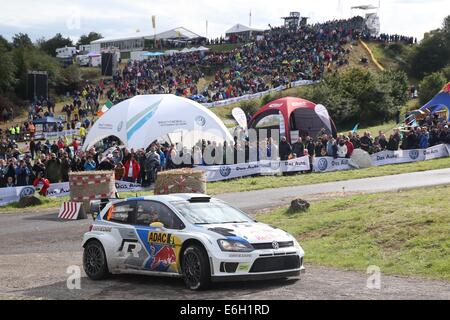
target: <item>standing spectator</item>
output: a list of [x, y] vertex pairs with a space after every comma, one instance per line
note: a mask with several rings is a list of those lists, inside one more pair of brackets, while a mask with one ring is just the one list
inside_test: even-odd
[[5, 160], [1, 159], [0, 160], [0, 188], [6, 187], [6, 181], [7, 183], [6, 175], [8, 168], [6, 165], [6, 164]]
[[20, 160], [19, 163], [19, 164], [16, 169], [16, 185], [19, 186], [24, 186], [28, 185], [28, 180], [31, 175], [31, 173], [24, 160]]
[[93, 158], [92, 154], [89, 154], [85, 163], [84, 164], [84, 170], [87, 171], [95, 171], [96, 169], [96, 163]]
[[61, 159], [57, 158], [55, 153], [51, 153], [50, 158], [50, 159], [46, 161], [45, 165], [46, 169], [45, 175], [51, 183], [57, 183], [61, 181]]
[[130, 159], [125, 162], [124, 167], [124, 180], [128, 182], [132, 182], [135, 183], [139, 176], [140, 171], [140, 167], [138, 162], [136, 160], [135, 155], [134, 153], [130, 153]]
[[347, 155], [348, 151], [347, 146], [344, 139], [340, 139], [338, 144], [337, 145], [337, 151], [336, 153], [338, 158], [345, 158]]
[[361, 145], [361, 149], [365, 151], [370, 153], [372, 148], [373, 143], [371, 138], [370, 136], [370, 132], [366, 131], [365, 130], [363, 137], [361, 137], [360, 141]]
[[62, 157], [61, 164], [61, 178], [62, 182], [68, 182], [69, 180], [69, 173], [71, 170], [71, 161], [69, 157], [67, 152], [64, 152]]
[[155, 146], [151, 146], [149, 153], [146, 156], [145, 165], [146, 181], [148, 185], [153, 184], [156, 180], [156, 173], [158, 168], [160, 164], [160, 156], [156, 151], [156, 150]]
[[286, 137], [284, 135], [281, 139], [280, 145], [279, 146], [279, 150], [280, 160], [284, 161], [288, 160], [292, 152], [292, 148], [290, 144], [287, 141]]
[[302, 138], [300, 137], [298, 137], [297, 142], [295, 142], [292, 146], [292, 153], [296, 155], [295, 156], [296, 158], [303, 157], [304, 153], [305, 147], [302, 141]]
[[426, 127], [422, 127], [420, 130], [419, 139], [419, 148], [421, 149], [425, 149], [429, 147], [429, 132], [428, 132]]
[[120, 162], [119, 162], [115, 165], [114, 172], [115, 176], [115, 180], [121, 180], [123, 177], [125, 173], [125, 171], [122, 163]]
[[31, 138], [31, 140], [29, 144], [30, 154], [31, 154], [31, 158], [33, 161], [36, 153], [36, 144], [33, 138]]

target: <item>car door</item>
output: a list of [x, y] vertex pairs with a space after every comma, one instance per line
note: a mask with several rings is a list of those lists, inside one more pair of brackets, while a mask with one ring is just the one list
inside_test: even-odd
[[144, 247], [140, 242], [133, 224], [135, 219], [136, 201], [126, 201], [111, 205], [104, 217], [104, 220], [111, 222], [112, 230], [112, 235], [115, 239], [115, 243], [113, 247], [113, 254], [108, 257], [109, 263], [112, 268], [121, 270], [126, 269], [140, 269], [146, 259]]
[[[135, 224], [138, 236], [144, 245], [148, 256], [143, 266], [145, 270], [156, 272], [161, 272], [178, 273], [180, 268], [179, 259], [179, 254], [181, 247], [182, 241], [179, 235], [180, 230], [184, 229], [183, 223], [173, 211], [163, 203], [149, 200], [137, 201], [136, 210], [136, 217]], [[154, 223], [161, 223], [164, 227], [156, 227], [151, 225]]]

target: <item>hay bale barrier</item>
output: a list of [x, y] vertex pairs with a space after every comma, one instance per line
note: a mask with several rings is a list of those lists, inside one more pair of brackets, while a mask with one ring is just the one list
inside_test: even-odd
[[114, 171], [86, 171], [82, 172], [77, 172], [69, 173], [70, 195], [71, 201], [76, 202], [82, 202], [84, 211], [86, 213], [91, 213], [90, 204], [90, 200], [98, 200], [104, 198], [111, 198], [115, 196], [116, 192]]
[[179, 193], [201, 193], [206, 194], [207, 191], [206, 186], [206, 176], [204, 171], [196, 169], [184, 168], [180, 169], [159, 172], [156, 180], [154, 193], [157, 195]]

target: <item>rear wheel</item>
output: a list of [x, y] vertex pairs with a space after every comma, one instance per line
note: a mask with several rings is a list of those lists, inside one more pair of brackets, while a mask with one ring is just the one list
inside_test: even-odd
[[109, 274], [108, 270], [106, 256], [103, 247], [99, 241], [94, 240], [87, 243], [84, 249], [83, 258], [83, 266], [86, 273], [90, 279], [95, 280], [100, 280], [105, 278]]
[[202, 290], [208, 288], [211, 282], [211, 277], [210, 266], [207, 254], [203, 248], [197, 245], [191, 245], [183, 251], [182, 266], [182, 271], [185, 284], [188, 289], [193, 290]]

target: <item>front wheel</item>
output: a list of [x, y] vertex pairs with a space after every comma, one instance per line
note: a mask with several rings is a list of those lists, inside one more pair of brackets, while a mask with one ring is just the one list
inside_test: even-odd
[[83, 265], [85, 272], [90, 279], [95, 280], [100, 280], [105, 278], [108, 274], [108, 269], [107, 265], [106, 256], [103, 247], [100, 242], [96, 241], [91, 241], [86, 244], [83, 255]]
[[208, 288], [211, 282], [210, 264], [209, 263], [208, 257], [204, 249], [197, 245], [191, 245], [183, 252], [182, 265], [182, 271], [185, 284], [188, 289], [193, 290], [202, 290]]

